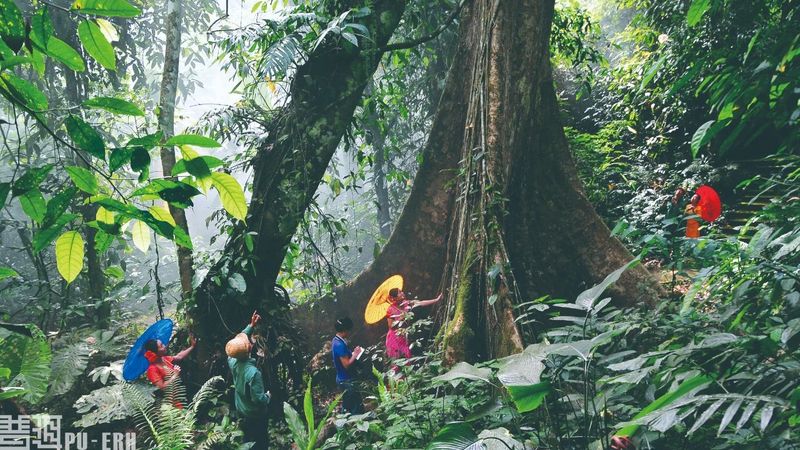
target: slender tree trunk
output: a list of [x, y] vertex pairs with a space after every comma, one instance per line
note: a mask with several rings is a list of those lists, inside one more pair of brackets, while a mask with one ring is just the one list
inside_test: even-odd
[[373, 167], [373, 185], [376, 197], [377, 215], [378, 224], [380, 233], [385, 239], [391, 235], [392, 221], [390, 210], [389, 192], [387, 187], [386, 170], [387, 165], [385, 152], [386, 152], [385, 146], [386, 134], [382, 131], [378, 122], [379, 118], [373, 108], [367, 114], [366, 123], [367, 139], [367, 143], [372, 146], [374, 154]]
[[[448, 286], [446, 307], [441, 311], [443, 341], [449, 361], [480, 359], [505, 355], [521, 348], [523, 340], [514, 322], [512, 305], [548, 294], [569, 299], [634, 258], [613, 236], [584, 196], [559, 119], [550, 66], [548, 42], [553, 10], [553, 0], [527, 0], [515, 2], [476, 0], [462, 14], [459, 45], [421, 166], [408, 202], [387, 245], [373, 264], [352, 282], [337, 291], [337, 302], [325, 302], [296, 312], [301, 317], [360, 316], [373, 289], [385, 278], [394, 273], [405, 275], [407, 286], [425, 296], [434, 294], [440, 286]], [[609, 292], [619, 304], [631, 305], [654, 302], [660, 292], [653, 277], [641, 267], [630, 269]], [[385, 332], [384, 324], [359, 330], [360, 343], [371, 343]], [[456, 178], [457, 189], [444, 189]], [[442, 131], [449, 138], [440, 142]]]
[[[253, 309], [258, 309], [265, 319], [261, 332], [270, 351], [266, 375], [274, 393], [273, 404], [278, 405], [288, 386], [287, 376], [301, 379], [303, 364], [294, 343], [300, 334], [288, 320], [288, 298], [277, 295], [274, 284], [289, 243], [297, 228], [342, 137], [350, 124], [355, 109], [382, 56], [380, 48], [386, 44], [397, 26], [405, 7], [405, 1], [397, 0], [344, 1], [336, 4], [342, 11], [369, 5], [369, 14], [357, 20], [371, 31], [368, 39], [360, 39], [357, 47], [333, 35], [312, 52], [298, 69], [291, 84], [289, 102], [272, 122], [268, 137], [253, 162], [254, 173], [253, 190], [246, 227], [241, 227], [227, 244], [222, 258], [210, 271], [195, 293], [195, 301], [187, 311], [193, 322], [192, 327], [201, 338], [197, 354], [212, 373], [226, 371], [221, 345], [246, 324]], [[235, 273], [242, 274], [248, 286], [243, 296], [232, 290], [227, 280]], [[244, 232], [250, 232], [254, 242], [253, 252], [249, 251], [244, 239]]]
[[[179, 73], [181, 42], [181, 26], [183, 14], [182, 0], [167, 0], [167, 11], [165, 35], [164, 65], [162, 74], [161, 89], [159, 104], [158, 124], [166, 139], [174, 136], [174, 121]], [[194, 274], [192, 250], [181, 246], [176, 246], [182, 297], [186, 298], [190, 296], [192, 291], [192, 282]], [[172, 147], [163, 147], [160, 152], [163, 176], [169, 178], [176, 161], [175, 152]], [[189, 234], [189, 230], [185, 210], [169, 205], [170, 212], [177, 226]]]
[[[110, 304], [105, 301], [105, 278], [101, 256], [97, 251], [95, 244], [95, 238], [97, 231], [93, 227], [84, 226], [82, 231], [86, 245], [86, 256], [87, 266], [86, 277], [89, 297], [97, 306], [94, 312], [97, 323], [102, 329], [110, 326], [111, 310]], [[64, 71], [66, 91], [64, 97], [71, 106], [79, 105], [86, 97], [86, 78], [77, 73], [70, 71]], [[64, 40], [74, 48], [79, 48], [74, 31], [76, 25], [66, 14], [55, 14], [54, 19], [54, 26], [58, 35], [62, 36]], [[95, 220], [98, 206], [90, 204], [78, 208], [86, 222]], [[74, 156], [73, 161], [75, 165], [88, 169], [90, 169], [83, 159]], [[80, 197], [88, 197], [82, 193]]]

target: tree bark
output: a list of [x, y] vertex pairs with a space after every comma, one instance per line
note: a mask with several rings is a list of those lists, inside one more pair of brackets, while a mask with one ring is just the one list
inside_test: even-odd
[[[358, 48], [333, 34], [315, 50], [297, 70], [290, 87], [290, 100], [272, 123], [266, 140], [252, 164], [254, 170], [253, 195], [249, 208], [246, 227], [240, 227], [226, 246], [223, 256], [214, 266], [195, 292], [195, 302], [187, 308], [193, 328], [202, 339], [198, 347], [198, 356], [212, 373], [226, 370], [221, 345], [246, 324], [253, 309], [259, 309], [265, 320], [262, 329], [270, 355], [266, 376], [274, 394], [272, 403], [278, 405], [288, 387], [285, 372], [301, 371], [291, 376], [301, 378], [303, 363], [299, 360], [300, 354], [293, 346], [300, 333], [288, 321], [288, 299], [275, 294], [275, 282], [289, 243], [315, 193], [325, 171], [382, 56], [380, 49], [386, 44], [397, 26], [405, 7], [405, 1], [391, 0], [336, 2], [341, 11], [369, 5], [369, 14], [357, 20], [371, 31], [368, 39], [360, 39]], [[244, 296], [232, 290], [226, 280], [235, 273], [243, 274], [247, 287]], [[254, 243], [252, 252], [248, 251], [244, 233], [251, 233]]]
[[[405, 276], [409, 287], [426, 296], [434, 294], [439, 286], [448, 285], [446, 308], [441, 311], [444, 326], [441, 335], [449, 361], [483, 359], [511, 353], [522, 348], [523, 340], [514, 322], [513, 305], [548, 294], [569, 299], [634, 258], [614, 237], [588, 202], [576, 172], [560, 122], [549, 60], [549, 38], [554, 1], [530, 0], [515, 2], [477, 0], [462, 13], [458, 52], [454, 61], [412, 193], [387, 245], [370, 267], [349, 284], [336, 291], [336, 300], [300, 309], [296, 315], [312, 322], [345, 314], [359, 318], [372, 291], [386, 277], [397, 272]], [[619, 305], [653, 304], [659, 293], [655, 280], [642, 266], [628, 270], [610, 292]], [[358, 330], [359, 344], [375, 342], [385, 331], [385, 324]], [[457, 175], [457, 190], [444, 188]]]
[[377, 215], [378, 226], [381, 235], [384, 239], [388, 239], [391, 233], [392, 223], [390, 208], [389, 192], [387, 186], [385, 145], [386, 135], [382, 131], [378, 122], [379, 118], [374, 109], [370, 109], [366, 118], [367, 143], [372, 147], [374, 153], [373, 168], [373, 185], [376, 197]]
[[[182, 34], [181, 25], [183, 14], [182, 0], [167, 0], [167, 11], [165, 35], [164, 65], [162, 75], [158, 120], [159, 128], [164, 134], [164, 138], [168, 139], [174, 135], [174, 119], [175, 113], [178, 81], [180, 70], [180, 55]], [[193, 258], [191, 249], [176, 245], [176, 249], [182, 297], [187, 298], [192, 294], [192, 282], [194, 275]], [[172, 147], [162, 147], [160, 152], [163, 176], [168, 179], [176, 162], [175, 152]], [[182, 229], [189, 235], [188, 224], [185, 211], [170, 204], [169, 210], [177, 226]]]
[[[450, 286], [447, 327], [444, 332], [445, 359], [450, 362], [499, 357], [521, 348], [522, 338], [513, 320], [512, 305], [549, 294], [569, 299], [634, 258], [610, 233], [587, 199], [576, 171], [560, 121], [550, 65], [549, 39], [555, 1], [529, 0], [513, 2], [485, 0], [477, 2], [487, 48], [480, 50], [486, 61], [475, 66], [474, 111], [467, 130], [479, 130], [464, 148], [464, 160], [468, 164], [456, 210], [457, 235], [451, 247], [455, 259], [449, 276]], [[610, 292], [620, 304], [653, 303], [658, 294], [655, 281], [645, 269], [640, 266], [629, 270]]]
[[375, 261], [354, 280], [336, 289], [333, 296], [293, 310], [293, 314], [312, 348], [317, 348], [329, 335], [330, 327], [318, 325], [333, 322], [337, 317], [348, 316], [354, 320], [353, 338], [367, 344], [376, 343], [386, 331], [384, 323], [368, 326], [362, 321], [363, 309], [375, 288], [390, 275], [398, 273], [404, 276], [406, 290], [421, 297], [430, 298], [440, 290], [445, 258], [450, 212], [454, 199], [453, 182], [456, 176], [464, 134], [463, 125], [465, 121], [471, 69], [475, 59], [475, 52], [468, 43], [476, 37], [470, 31], [471, 22], [470, 5], [466, 5], [461, 14], [459, 29], [460, 38], [434, 118], [423, 152], [423, 161], [415, 177], [411, 193], [388, 241]]

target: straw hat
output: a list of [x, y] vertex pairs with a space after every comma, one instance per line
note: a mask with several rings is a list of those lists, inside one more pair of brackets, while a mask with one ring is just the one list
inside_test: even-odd
[[248, 358], [249, 354], [249, 347], [250, 343], [249, 338], [246, 334], [240, 333], [235, 337], [228, 341], [225, 347], [226, 354], [230, 357], [238, 359]]

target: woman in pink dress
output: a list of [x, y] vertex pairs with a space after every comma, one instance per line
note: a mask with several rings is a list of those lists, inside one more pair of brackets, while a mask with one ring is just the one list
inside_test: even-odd
[[389, 300], [391, 304], [388, 309], [386, 315], [389, 330], [386, 336], [386, 347], [388, 357], [393, 359], [402, 358], [411, 358], [411, 353], [409, 343], [402, 325], [407, 312], [414, 308], [434, 304], [442, 299], [442, 294], [433, 299], [421, 301], [413, 300], [407, 300], [403, 291], [396, 288], [390, 290], [389, 295]]

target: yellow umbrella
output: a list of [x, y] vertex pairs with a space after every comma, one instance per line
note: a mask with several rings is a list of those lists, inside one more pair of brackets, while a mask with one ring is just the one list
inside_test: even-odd
[[393, 275], [384, 281], [376, 290], [371, 297], [365, 310], [364, 316], [366, 323], [373, 324], [378, 322], [385, 318], [388, 309], [390, 305], [389, 298], [389, 291], [395, 288], [399, 289], [403, 289], [403, 279], [401, 275]]

